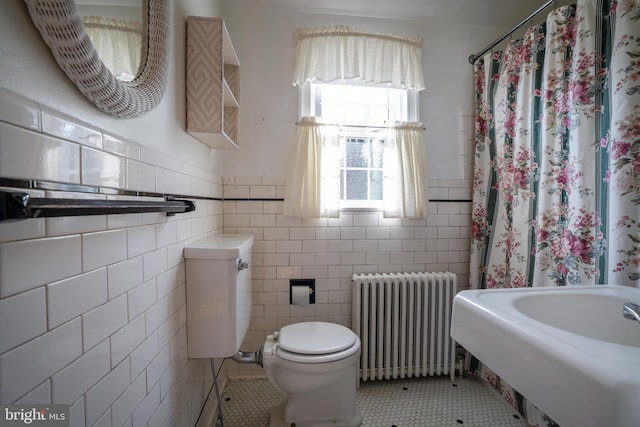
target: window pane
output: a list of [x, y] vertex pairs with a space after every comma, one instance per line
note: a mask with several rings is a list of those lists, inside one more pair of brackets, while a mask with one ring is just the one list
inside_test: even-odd
[[346, 167], [361, 167], [366, 168], [368, 164], [368, 145], [365, 139], [361, 139], [349, 138], [346, 143]]
[[408, 114], [408, 109], [407, 92], [405, 91], [394, 89], [390, 89], [389, 96], [389, 120], [393, 122], [398, 121], [406, 121], [409, 119]]
[[366, 103], [368, 98], [368, 87], [364, 86], [348, 85], [335, 85], [338, 89], [342, 98], [343, 102]]
[[367, 125], [372, 126], [384, 126], [386, 121], [389, 119], [388, 111], [388, 107], [384, 106], [385, 107], [369, 107], [369, 116]]
[[390, 89], [384, 88], [370, 88], [369, 93], [369, 103], [374, 104], [386, 106], [388, 105], [388, 100], [389, 100], [388, 96]]
[[383, 168], [384, 166], [383, 162], [384, 154], [384, 139], [376, 139], [372, 141], [371, 146], [372, 155], [371, 156], [371, 168]]
[[380, 207], [383, 198], [384, 160], [384, 149], [386, 133], [378, 128], [397, 121], [408, 121], [408, 100], [407, 91], [363, 85], [328, 83], [312, 83], [311, 90], [312, 113], [323, 122], [340, 124], [339, 132], [341, 156], [331, 159], [340, 165], [340, 198], [344, 202], [343, 207]]
[[367, 200], [367, 171], [357, 170], [346, 170], [347, 182], [347, 190], [346, 188], [347, 195], [346, 200]]
[[323, 123], [332, 124], [337, 124], [342, 123], [344, 114], [344, 109], [342, 105], [331, 104], [327, 103], [322, 103], [320, 116]]
[[371, 189], [370, 200], [383, 200], [383, 171], [371, 171]]
[[347, 105], [345, 109], [344, 120], [344, 124], [350, 125], [363, 126], [367, 125], [367, 110], [366, 106], [362, 105]]
[[340, 95], [340, 91], [341, 87], [336, 85], [332, 85], [318, 84], [317, 86], [322, 89], [320, 94], [323, 104], [324, 102], [331, 103], [342, 103], [342, 96]]

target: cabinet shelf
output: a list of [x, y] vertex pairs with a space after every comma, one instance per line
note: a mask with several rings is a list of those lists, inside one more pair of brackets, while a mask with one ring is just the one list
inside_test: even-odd
[[190, 16], [187, 20], [186, 103], [187, 117], [187, 132], [210, 147], [218, 149], [238, 149], [239, 89], [239, 62], [224, 22], [219, 18], [198, 17]]
[[223, 105], [226, 107], [231, 107], [238, 108], [241, 106], [240, 105], [230, 86], [229, 85], [226, 80], [224, 80], [224, 84]]

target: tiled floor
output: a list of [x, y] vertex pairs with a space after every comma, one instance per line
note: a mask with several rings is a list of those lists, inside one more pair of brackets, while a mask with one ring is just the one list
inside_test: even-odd
[[[358, 391], [358, 406], [363, 418], [363, 426], [389, 427], [393, 426], [402, 427], [408, 426], [423, 427], [471, 426], [502, 427], [527, 427], [527, 423], [495, 393], [485, 385], [475, 378], [458, 378], [453, 385], [447, 376], [371, 382], [362, 383]], [[269, 409], [283, 400], [284, 396], [270, 385], [267, 380], [235, 380], [228, 383], [222, 395], [223, 425], [229, 427], [269, 426]], [[204, 410], [210, 414], [201, 418], [213, 421], [199, 423], [198, 427], [215, 426], [214, 406], [209, 402]]]

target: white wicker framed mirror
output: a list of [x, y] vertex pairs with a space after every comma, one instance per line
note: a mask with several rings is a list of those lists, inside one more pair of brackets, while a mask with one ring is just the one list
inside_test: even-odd
[[82, 19], [79, 15], [74, 0], [25, 0], [33, 22], [61, 68], [84, 95], [101, 110], [113, 116], [121, 118], [132, 118], [141, 116], [156, 107], [161, 100], [166, 89], [170, 46], [170, 18], [171, 0], [143, 0], [142, 15], [142, 42], [140, 63], [137, 74], [132, 81], [120, 81], [101, 60], [86, 31]]

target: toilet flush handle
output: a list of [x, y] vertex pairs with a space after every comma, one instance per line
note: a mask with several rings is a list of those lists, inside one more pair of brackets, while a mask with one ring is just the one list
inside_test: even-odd
[[239, 259], [238, 262], [238, 270], [243, 270], [248, 268], [249, 267], [249, 263], [248, 261], [243, 259]]

